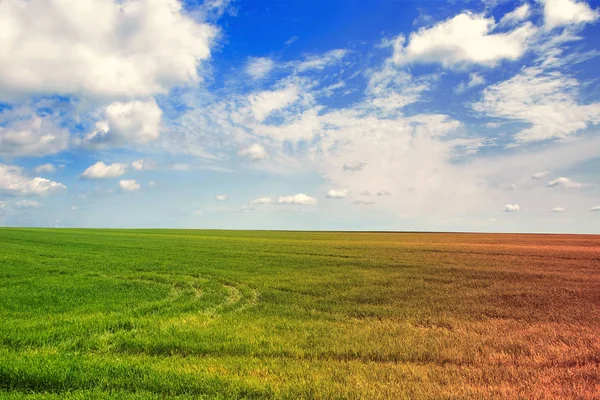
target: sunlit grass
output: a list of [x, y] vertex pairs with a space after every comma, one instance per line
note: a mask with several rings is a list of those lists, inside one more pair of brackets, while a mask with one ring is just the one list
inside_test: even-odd
[[593, 236], [256, 232], [135, 230], [62, 230], [0, 229], [0, 397], [15, 398], [283, 398], [594, 398], [600, 391], [600, 238]]

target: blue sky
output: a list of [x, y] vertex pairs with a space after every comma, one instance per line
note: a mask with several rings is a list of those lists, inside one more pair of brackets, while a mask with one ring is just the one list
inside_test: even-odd
[[600, 22], [599, 3], [574, 0], [494, 1], [265, 1], [83, 0], [74, 3], [55, 0], [8, 0], [0, 3], [0, 225], [17, 226], [223, 228], [253, 229], [393, 230], [600, 233]]

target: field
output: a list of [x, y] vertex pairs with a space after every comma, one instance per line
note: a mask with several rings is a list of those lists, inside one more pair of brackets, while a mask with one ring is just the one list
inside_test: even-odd
[[505, 398], [509, 399], [600, 398], [600, 236], [383, 233], [254, 232], [248, 231], [0, 229], [0, 398], [233, 398], [398, 399]]

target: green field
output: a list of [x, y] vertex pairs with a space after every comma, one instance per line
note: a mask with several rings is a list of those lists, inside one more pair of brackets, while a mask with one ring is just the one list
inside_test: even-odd
[[5, 398], [328, 398], [420, 398], [600, 398], [600, 236], [380, 233], [254, 232], [249, 231], [0, 229], [0, 397]]

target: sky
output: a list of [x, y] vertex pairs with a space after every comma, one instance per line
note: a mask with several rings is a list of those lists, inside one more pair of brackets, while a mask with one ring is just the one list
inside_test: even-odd
[[483, 0], [457, 1], [349, 0], [223, 0], [191, 1], [167, 0], [5, 0], [0, 2], [0, 226], [261, 229], [600, 233], [600, 2], [577, 0]]

